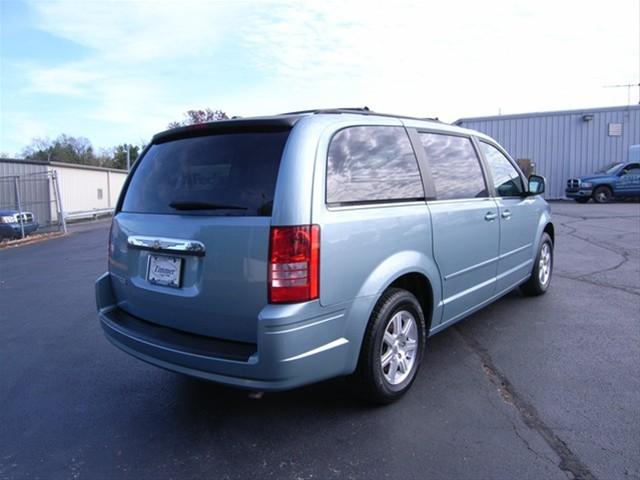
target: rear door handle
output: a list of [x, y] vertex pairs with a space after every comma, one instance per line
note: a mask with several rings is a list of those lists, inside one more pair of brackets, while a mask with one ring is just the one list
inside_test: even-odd
[[484, 217], [485, 220], [488, 221], [492, 221], [496, 219], [497, 218], [497, 214], [493, 212], [487, 212]]
[[502, 218], [507, 219], [511, 217], [512, 216], [512, 212], [511, 214], [510, 210], [503, 210], [501, 214]]

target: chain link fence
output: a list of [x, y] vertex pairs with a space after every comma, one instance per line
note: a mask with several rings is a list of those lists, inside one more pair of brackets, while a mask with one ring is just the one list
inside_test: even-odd
[[48, 171], [20, 175], [4, 176], [0, 177], [0, 238], [14, 237], [22, 238], [35, 232], [48, 233], [61, 231], [66, 233], [66, 224], [61, 201], [58, 179], [55, 171]]

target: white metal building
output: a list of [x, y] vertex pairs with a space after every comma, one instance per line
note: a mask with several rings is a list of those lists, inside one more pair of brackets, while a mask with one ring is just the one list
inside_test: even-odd
[[[39, 162], [2, 158], [0, 162], [0, 201], [0, 208], [16, 208], [18, 195], [25, 210], [34, 211], [40, 223], [44, 225], [57, 222], [55, 190], [50, 183], [51, 173], [55, 172], [60, 190], [60, 198], [61, 208], [66, 218], [70, 219], [110, 212], [114, 208], [127, 175], [127, 171], [121, 170], [56, 162]], [[17, 180], [12, 182], [12, 177]]]
[[82, 212], [113, 209], [115, 205], [127, 175], [127, 171], [80, 165], [76, 165], [52, 162], [48, 168], [56, 171], [60, 187], [62, 205], [66, 214], [71, 215]]

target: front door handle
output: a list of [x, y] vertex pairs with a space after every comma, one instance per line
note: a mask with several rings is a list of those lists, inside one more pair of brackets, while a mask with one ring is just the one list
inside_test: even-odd
[[488, 221], [492, 221], [496, 219], [497, 218], [497, 214], [493, 212], [487, 212], [484, 217], [485, 220]]
[[509, 210], [503, 210], [501, 214], [502, 218], [507, 219], [509, 219], [512, 215], [511, 211]]

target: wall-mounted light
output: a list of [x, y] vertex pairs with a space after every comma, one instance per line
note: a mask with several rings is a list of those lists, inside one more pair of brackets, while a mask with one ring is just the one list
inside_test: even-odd
[[582, 116], [582, 120], [586, 122], [589, 122], [593, 120], [594, 116], [593, 114], [585, 114]]

